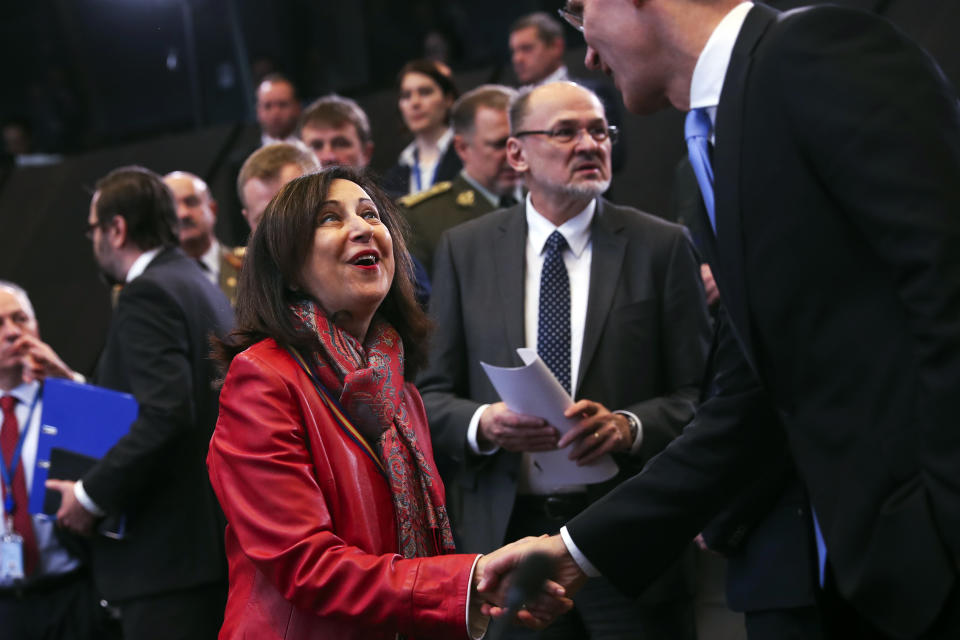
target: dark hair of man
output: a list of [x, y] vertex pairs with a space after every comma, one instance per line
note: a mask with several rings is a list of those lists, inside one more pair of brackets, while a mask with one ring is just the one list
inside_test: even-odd
[[548, 44], [555, 42], [557, 38], [563, 38], [564, 34], [564, 29], [561, 23], [546, 12], [535, 12], [518, 18], [511, 26], [509, 30], [511, 34], [517, 31], [531, 27], [535, 28], [537, 32], [537, 36], [543, 43]]
[[285, 142], [278, 142], [262, 147], [251, 154], [245, 161], [241, 168], [237, 178], [237, 190], [240, 201], [246, 206], [244, 200], [243, 187], [250, 180], [255, 178], [266, 181], [277, 178], [284, 167], [288, 165], [295, 165], [300, 167], [303, 172], [313, 171], [319, 169], [319, 164], [314, 154], [305, 147]]
[[476, 115], [479, 108], [483, 107], [503, 111], [508, 111], [512, 99], [516, 96], [517, 92], [513, 89], [502, 85], [486, 84], [478, 87], [466, 93], [455, 102], [452, 108], [452, 115], [451, 119], [454, 133], [459, 135], [468, 136], [474, 132]]
[[119, 216], [126, 220], [127, 240], [138, 249], [145, 251], [161, 246], [169, 246], [178, 244], [176, 214], [173, 195], [159, 175], [138, 165], [116, 168], [96, 183], [95, 190], [99, 195], [96, 205], [97, 221], [102, 230], [106, 228], [114, 217]]
[[[397, 87], [398, 92], [405, 76], [411, 73], [419, 73], [428, 76], [440, 87], [441, 91], [444, 95], [455, 99], [459, 97], [459, 92], [451, 76], [435, 61], [428, 59], [418, 59], [406, 63], [397, 76]], [[448, 112], [447, 119], [449, 121], [450, 114]]]
[[352, 124], [356, 130], [359, 141], [364, 145], [372, 139], [370, 123], [367, 115], [359, 105], [352, 99], [335, 94], [328, 94], [311, 103], [304, 111], [301, 117], [299, 128], [307, 126], [339, 128], [347, 124]]
[[255, 93], [259, 96], [259, 90], [262, 85], [266, 83], [285, 83], [291, 87], [292, 97], [296, 100], [300, 100], [296, 86], [289, 78], [282, 74], [277, 72], [271, 72], [263, 77], [263, 78], [258, 85]]
[[303, 298], [302, 270], [312, 249], [320, 211], [333, 180], [344, 179], [356, 183], [371, 197], [391, 237], [396, 268], [391, 286], [376, 315], [389, 322], [399, 333], [405, 348], [405, 377], [410, 381], [426, 361], [426, 340], [430, 323], [414, 296], [412, 260], [406, 246], [407, 227], [405, 220], [392, 202], [368, 176], [348, 167], [335, 166], [319, 172], [303, 176], [286, 184], [269, 204], [248, 245], [237, 291], [236, 326], [227, 341], [214, 343], [215, 356], [225, 368], [236, 354], [265, 338], [272, 338], [280, 344], [306, 350], [317, 350], [317, 338], [295, 329], [289, 307], [295, 301]]

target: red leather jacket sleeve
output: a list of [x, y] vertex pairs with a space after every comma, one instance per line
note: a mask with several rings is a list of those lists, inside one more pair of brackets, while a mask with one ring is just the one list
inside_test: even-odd
[[[235, 536], [242, 557], [230, 557], [231, 598], [255, 599], [263, 579], [297, 607], [319, 617], [318, 626], [328, 623], [416, 637], [465, 638], [466, 599], [474, 555], [454, 555], [403, 560], [396, 552], [396, 530], [387, 481], [354, 444], [346, 439], [306, 378], [279, 348], [259, 348], [262, 342], [234, 359], [222, 390], [220, 415], [208, 455], [209, 474], [228, 521], [227, 537]], [[228, 604], [226, 625], [242, 611]]]

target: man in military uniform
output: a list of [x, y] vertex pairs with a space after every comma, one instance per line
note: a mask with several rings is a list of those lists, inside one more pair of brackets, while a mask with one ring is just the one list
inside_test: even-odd
[[176, 206], [180, 247], [189, 256], [195, 259], [210, 281], [220, 287], [233, 306], [236, 302], [236, 289], [245, 251], [244, 247], [228, 247], [220, 244], [214, 233], [217, 210], [217, 203], [212, 197], [206, 183], [195, 174], [176, 170], [166, 175], [163, 180], [173, 194]]
[[511, 206], [520, 200], [520, 177], [506, 161], [506, 141], [509, 136], [508, 108], [516, 92], [512, 88], [499, 85], [483, 85], [459, 97], [452, 110], [452, 121], [454, 132], [454, 147], [463, 162], [463, 169], [454, 180], [442, 182], [425, 191], [403, 197], [398, 201], [406, 210], [411, 229], [411, 250], [432, 277], [433, 254], [443, 232], [452, 227], [499, 208]]

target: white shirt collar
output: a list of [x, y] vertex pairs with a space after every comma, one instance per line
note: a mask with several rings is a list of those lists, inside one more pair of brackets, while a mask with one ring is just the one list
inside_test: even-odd
[[200, 257], [200, 261], [206, 266], [209, 273], [219, 276], [220, 257], [219, 259], [220, 245], [216, 238], [213, 238], [210, 248]]
[[569, 80], [569, 74], [568, 69], [565, 65], [561, 64], [561, 66], [542, 80], [540, 82], [534, 83], [525, 87], [530, 87], [542, 85], [553, 82], [565, 81]]
[[[23, 405], [29, 408], [33, 402], [36, 395], [39, 389], [39, 383], [35, 381], [28, 383], [23, 383], [6, 392], [0, 392], [0, 396], [9, 395], [14, 397]], [[23, 425], [20, 426], [22, 431]]]
[[722, 91], [724, 79], [731, 59], [733, 49], [747, 14], [753, 6], [753, 2], [743, 2], [735, 7], [720, 21], [708, 40], [696, 63], [692, 77], [690, 95], [690, 108], [707, 108], [713, 123]]
[[[404, 148], [399, 157], [399, 164], [409, 167], [412, 167], [415, 163], [416, 140]], [[438, 151], [438, 163], [444, 154], [452, 141], [454, 134], [451, 127], [438, 139], [436, 147]]]
[[279, 143], [302, 144], [300, 138], [295, 133], [285, 138], [274, 138], [262, 132], [261, 137], [261, 146], [266, 146], [272, 144]]
[[554, 230], [558, 231], [564, 236], [571, 251], [575, 256], [580, 257], [590, 240], [590, 227], [596, 208], [596, 199], [591, 200], [585, 208], [574, 217], [557, 227], [534, 208], [529, 193], [526, 199], [526, 219], [528, 230], [528, 239], [531, 244], [539, 253], [543, 252], [547, 240]]
[[160, 252], [165, 247], [161, 246], [144, 252], [137, 258], [131, 266], [126, 275], [125, 282], [129, 283], [144, 272], [147, 267]]

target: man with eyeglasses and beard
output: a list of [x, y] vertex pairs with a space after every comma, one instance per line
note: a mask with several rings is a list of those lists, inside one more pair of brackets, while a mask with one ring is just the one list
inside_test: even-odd
[[[437, 326], [428, 369], [419, 381], [431, 427], [435, 454], [442, 467], [457, 466], [455, 509], [452, 518], [460, 550], [488, 552], [518, 537], [556, 532], [561, 524], [638, 470], [672, 440], [692, 416], [705, 361], [709, 327], [698, 263], [684, 229], [636, 210], [611, 204], [600, 197], [610, 183], [610, 152], [616, 131], [608, 126], [602, 105], [593, 92], [572, 83], [558, 81], [524, 92], [511, 104], [507, 158], [529, 189], [524, 202], [453, 228], [443, 236], [435, 258], [431, 314]], [[680, 565], [669, 570], [639, 601], [621, 596], [607, 582], [595, 580], [574, 597], [575, 609], [558, 620], [550, 631], [563, 638], [694, 638], [691, 588]], [[502, 366], [521, 366], [517, 347], [534, 348], [575, 401], [566, 414], [579, 422], [565, 437], [541, 419], [511, 412], [499, 399], [480, 367], [480, 361]], [[546, 479], [529, 454], [568, 445], [570, 458], [584, 465], [612, 453], [621, 471], [612, 481], [595, 485], [565, 484]]]

